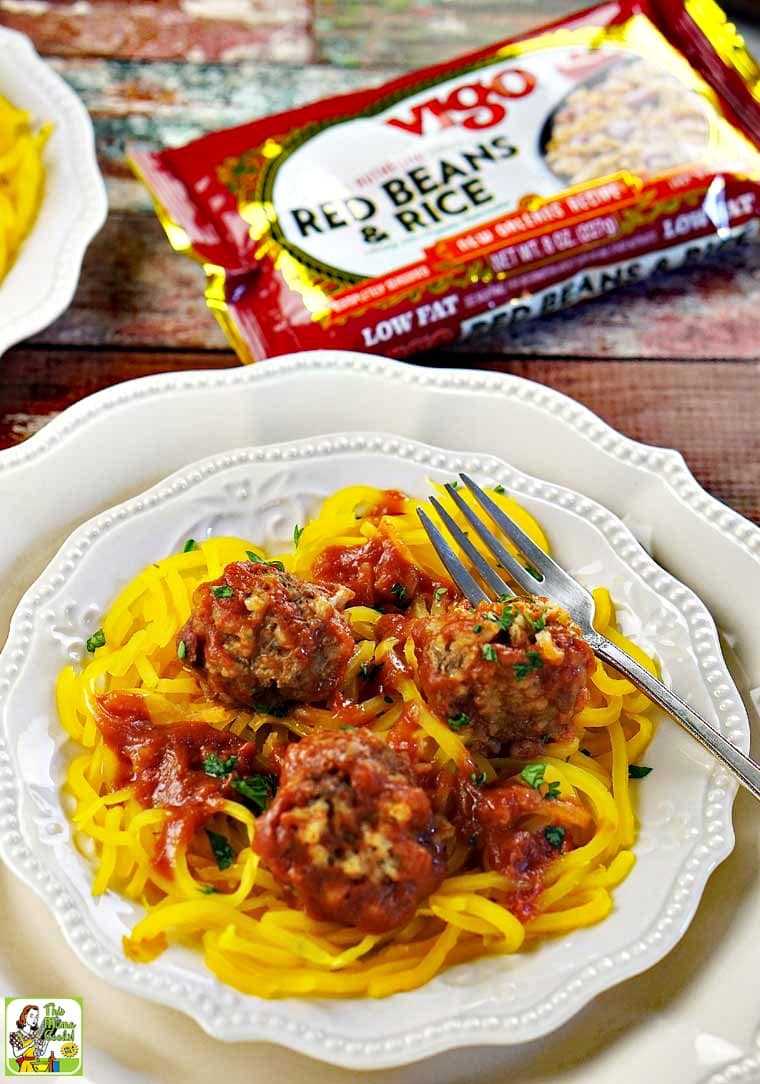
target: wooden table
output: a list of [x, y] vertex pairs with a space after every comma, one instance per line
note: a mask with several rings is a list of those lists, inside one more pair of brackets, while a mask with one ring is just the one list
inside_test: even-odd
[[[180, 143], [203, 132], [321, 96], [380, 81], [396, 73], [520, 31], [578, 6], [575, 0], [303, 0], [98, 0], [90, 4], [0, 0], [0, 23], [24, 31], [82, 97], [95, 120], [100, 159], [108, 184], [111, 210], [106, 225], [89, 250], [74, 304], [52, 327], [8, 353], [0, 364], [0, 447], [22, 440], [64, 407], [94, 390], [134, 377], [167, 370], [229, 367], [237, 362], [202, 300], [202, 270], [171, 252], [145, 193], [124, 164], [124, 143], [132, 139], [161, 144]], [[417, 359], [432, 366], [469, 365], [517, 373], [567, 392], [635, 439], [680, 448], [696, 476], [711, 492], [760, 523], [760, 436], [757, 383], [760, 358], [760, 247], [638, 286], [493, 339], [486, 354], [464, 348]], [[743, 30], [757, 52], [760, 48], [760, 28]]]

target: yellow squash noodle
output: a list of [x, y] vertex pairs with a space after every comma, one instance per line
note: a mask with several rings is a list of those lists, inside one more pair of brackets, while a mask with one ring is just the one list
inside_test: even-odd
[[20, 247], [35, 221], [42, 199], [44, 184], [43, 149], [51, 131], [51, 125], [45, 124], [36, 133], [31, 126], [29, 113], [16, 108], [0, 96], [0, 283], [14, 262]]
[[[576, 716], [576, 738], [530, 763], [542, 765], [544, 782], [555, 787], [561, 803], [544, 801], [535, 817], [539, 826], [552, 824], [552, 807], [573, 808], [590, 827], [583, 843], [550, 862], [531, 917], [524, 922], [508, 909], [509, 877], [490, 870], [465, 868], [459, 850], [450, 858], [450, 874], [403, 929], [376, 936], [336, 923], [316, 921], [290, 905], [276, 881], [252, 849], [257, 820], [242, 802], [228, 800], [208, 825], [230, 840], [235, 860], [220, 869], [203, 831], [178, 850], [173, 877], [161, 872], [153, 860], [167, 811], [141, 807], [132, 784], [120, 785], [117, 761], [95, 724], [96, 696], [118, 690], [141, 694], [155, 725], [197, 720], [268, 745], [341, 724], [328, 709], [302, 706], [283, 718], [231, 708], [205, 698], [195, 675], [177, 656], [177, 635], [190, 614], [192, 594], [200, 583], [217, 578], [229, 562], [244, 560], [257, 545], [237, 538], [216, 537], [159, 560], [140, 573], [121, 591], [102, 620], [102, 633], [85, 665], [64, 667], [57, 682], [59, 720], [77, 751], [70, 761], [66, 785], [77, 844], [95, 863], [93, 893], [120, 892], [144, 906], [144, 915], [124, 944], [132, 959], [148, 962], [175, 940], [196, 945], [219, 980], [258, 996], [385, 996], [422, 985], [444, 967], [481, 956], [518, 952], [525, 943], [601, 921], [613, 907], [612, 890], [631, 871], [636, 830], [635, 805], [629, 784], [628, 763], [641, 755], [652, 735], [651, 707], [628, 682], [599, 663], [590, 683], [590, 701]], [[288, 571], [308, 579], [316, 559], [328, 545], [361, 546], [381, 529], [421, 569], [439, 582], [450, 583], [417, 518], [415, 500], [382, 517], [366, 514], [378, 505], [380, 490], [354, 485], [331, 495], [311, 521], [297, 527], [295, 547], [275, 556]], [[526, 762], [502, 762], [469, 753], [466, 738], [433, 713], [413, 676], [402, 681], [392, 703], [377, 695], [358, 705], [366, 725], [382, 738], [410, 705], [436, 765], [452, 770], [474, 764], [487, 782], [515, 777]], [[378, 610], [358, 604], [346, 610], [356, 643], [342, 692], [356, 700], [360, 666], [384, 659], [397, 642], [377, 632]], [[615, 608], [607, 590], [595, 590], [596, 625], [654, 672], [655, 663], [615, 628]], [[498, 489], [493, 496], [545, 550], [549, 543], [535, 518]], [[458, 521], [462, 516], [440, 486], [438, 495]], [[415, 658], [411, 643], [403, 651], [414, 675]], [[445, 605], [442, 590], [431, 606], [434, 613]], [[416, 613], [426, 613], [424, 604], [415, 600]], [[7, 108], [0, 129], [8, 131]]]

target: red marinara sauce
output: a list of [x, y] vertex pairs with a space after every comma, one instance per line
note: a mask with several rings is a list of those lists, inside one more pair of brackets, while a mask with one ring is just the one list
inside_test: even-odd
[[328, 546], [314, 561], [312, 577], [318, 583], [331, 585], [338, 584], [348, 588], [354, 592], [353, 604], [370, 606], [389, 605], [403, 610], [417, 594], [431, 596], [439, 584], [409, 560], [390, 537], [381, 531], [365, 543], [355, 546]]
[[[119, 763], [117, 787], [133, 784], [138, 801], [146, 807], [167, 809], [170, 814], [162, 827], [154, 858], [156, 870], [172, 878], [177, 847], [188, 843], [209, 817], [220, 810], [224, 800], [237, 796], [231, 785], [232, 778], [249, 776], [258, 770], [255, 746], [230, 732], [218, 730], [203, 722], [183, 722], [161, 725], [152, 722], [142, 697], [133, 693], [115, 692], [99, 697], [96, 721], [106, 744], [117, 756]], [[221, 776], [207, 774], [203, 761], [213, 754], [222, 761], [234, 755], [236, 759], [233, 771]]]

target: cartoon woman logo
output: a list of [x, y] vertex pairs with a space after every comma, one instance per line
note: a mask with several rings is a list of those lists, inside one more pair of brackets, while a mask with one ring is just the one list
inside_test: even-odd
[[49, 1041], [45, 1036], [44, 1028], [40, 1024], [40, 1010], [38, 1005], [28, 1004], [22, 1010], [17, 1021], [17, 1030], [9, 1034], [9, 1041], [16, 1061], [19, 1067], [19, 1072], [35, 1072], [35, 1061], [43, 1058]]

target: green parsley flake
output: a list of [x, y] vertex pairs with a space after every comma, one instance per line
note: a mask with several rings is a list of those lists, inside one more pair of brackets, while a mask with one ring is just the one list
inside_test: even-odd
[[187, 653], [187, 646], [184, 640], [180, 640], [177, 649], [177, 655], [180, 660], [185, 660]]
[[546, 767], [543, 763], [533, 763], [525, 766], [520, 773], [520, 777], [526, 784], [535, 789], [539, 789], [544, 782], [544, 778]]
[[492, 643], [482, 645], [481, 649], [484, 659], [490, 662], [496, 662], [498, 657], [496, 649]]
[[198, 548], [196, 541], [190, 537], [185, 543], [183, 549], [183, 553], [187, 553], [193, 551]]
[[406, 587], [402, 584], [397, 582], [392, 585], [391, 590], [392, 593], [396, 598], [399, 605], [404, 604], [407, 600], [408, 593]]
[[545, 618], [542, 614], [542, 616], [535, 620], [531, 620], [531, 623], [535, 631], [540, 631], [545, 628], [546, 624]]
[[565, 837], [565, 827], [551, 825], [544, 828], [544, 835], [548, 843], [557, 850], [561, 850]]
[[293, 534], [293, 538], [295, 546], [297, 547], [299, 543], [301, 535], [303, 534], [304, 529], [297, 524], [295, 524]]
[[219, 891], [215, 886], [207, 884], [199, 885], [199, 890], [202, 894], [206, 895], [215, 894]]
[[[497, 601], [502, 602], [506, 602], [513, 598], [513, 595], [507, 593], [503, 593], [498, 596]], [[498, 566], [501, 567], [503, 566]]]
[[645, 766], [633, 764], [629, 764], [628, 771], [629, 778], [634, 779], [639, 779], [644, 778], [652, 772], [653, 768]]
[[265, 564], [267, 563], [266, 559], [262, 556], [252, 551], [247, 550], [246, 555], [249, 561], [253, 563]]
[[106, 644], [105, 635], [102, 628], [99, 629], [86, 640], [86, 648], [89, 653], [94, 653], [99, 648], [103, 647]]
[[219, 869], [224, 870], [231, 866], [235, 858], [235, 854], [229, 842], [226, 837], [207, 828], [206, 831], [210, 846]]
[[548, 783], [546, 792], [544, 794], [544, 798], [548, 800], [558, 800], [560, 797], [560, 790], [561, 786], [560, 781], [556, 780]]
[[233, 780], [232, 785], [234, 789], [260, 812], [265, 810], [276, 792], [276, 778], [269, 775], [257, 774], [251, 777]]
[[474, 846], [478, 843], [478, 838], [477, 834], [474, 834], [469, 837], [468, 843], [470, 846]]
[[214, 597], [218, 599], [223, 598], [229, 598], [233, 596], [233, 589], [228, 585], [222, 585], [211, 588], [211, 592]]
[[541, 581], [543, 578], [542, 574], [533, 566], [529, 564], [525, 565], [525, 569], [535, 580]]
[[473, 626], [473, 633], [477, 634], [481, 632], [483, 627], [482, 624], [479, 623]]
[[455, 716], [448, 718], [448, 726], [454, 731], [458, 731], [466, 727], [470, 724], [470, 718], [465, 712], [461, 712]]
[[444, 587], [437, 587], [434, 592], [434, 598], [436, 602], [440, 601], [443, 595], [448, 593], [448, 588]]
[[258, 713], [268, 715], [277, 718], [281, 718], [287, 716], [287, 712], [284, 708], [271, 707], [265, 704], [255, 703], [254, 705], [254, 710]]
[[515, 619], [516, 615], [515, 611], [509, 606], [504, 605], [498, 620], [500, 628], [504, 631], [508, 631]]
[[542, 669], [543, 661], [539, 652], [528, 651], [526, 654], [526, 663], [516, 663], [513, 668], [516, 680], [521, 681], [534, 670]]
[[494, 487], [494, 492], [497, 494], [501, 495], [505, 493], [505, 488], [503, 485], [499, 484]]
[[485, 784], [487, 781], [487, 773], [483, 771], [479, 773], [473, 771], [470, 776], [471, 781], [476, 785], [480, 786]]
[[229, 774], [235, 767], [238, 757], [234, 754], [223, 760], [217, 754], [213, 752], [203, 759], [203, 765], [205, 774], [216, 777], [221, 777]]
[[362, 678], [363, 679], [368, 681], [373, 679], [382, 668], [381, 664], [370, 662], [363, 662], [359, 668], [359, 673]]
[[496, 614], [491, 611], [487, 611], [482, 614], [483, 619], [494, 623], [498, 620]]

